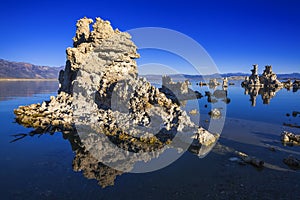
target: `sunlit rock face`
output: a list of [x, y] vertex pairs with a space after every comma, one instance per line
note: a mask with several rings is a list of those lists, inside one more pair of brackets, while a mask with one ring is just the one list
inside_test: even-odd
[[277, 75], [272, 71], [272, 66], [269, 65], [265, 66], [265, 70], [264, 70], [262, 75], [259, 76], [258, 73], [258, 66], [256, 63], [254, 66], [253, 64], [253, 69], [251, 70], [252, 74], [248, 77], [248, 76], [244, 79], [246, 80], [242, 82], [242, 86], [250, 88], [251, 87], [255, 87], [274, 88], [278, 88], [283, 87], [283, 84], [277, 79]]
[[[194, 149], [211, 146], [216, 142], [218, 136], [210, 133], [192, 122], [187, 114], [171, 99], [145, 79], [139, 78], [135, 59], [139, 58], [135, 44], [131, 41], [131, 37], [128, 33], [113, 29], [108, 21], [96, 18], [95, 22], [87, 17], [77, 21], [76, 35], [73, 39], [73, 47], [66, 50], [67, 58], [65, 69], [60, 72], [59, 79], [60, 84], [57, 96], [41, 104], [35, 104], [27, 106], [22, 106], [15, 110], [16, 120], [27, 127], [32, 127], [39, 129], [41, 133], [60, 131], [75, 131], [80, 132], [80, 137], [85, 150], [91, 152], [98, 162], [106, 163], [123, 163], [114, 169], [129, 171], [133, 168], [135, 162], [140, 161], [146, 162], [156, 157], [166, 149], [172, 147], [178, 149], [187, 150], [191, 142]], [[135, 153], [146, 152], [149, 154], [136, 154], [128, 159], [125, 152], [117, 156], [115, 146], [126, 151]], [[185, 147], [173, 144], [173, 138], [177, 135], [181, 135], [182, 143], [188, 143]], [[184, 92], [191, 93], [186, 82], [181, 88]], [[201, 154], [206, 155], [211, 148], [202, 148]], [[109, 146], [106, 138], [115, 145], [113, 147]], [[80, 165], [75, 162], [76, 170], [80, 170]], [[93, 30], [89, 30], [92, 24]], [[175, 95], [178, 91], [173, 91]]]
[[272, 67], [271, 65], [267, 65], [266, 67], [265, 65], [265, 70], [264, 70], [262, 75], [260, 77], [260, 82], [266, 86], [278, 87], [282, 87], [284, 85], [277, 79], [277, 75], [272, 71]]
[[111, 26], [109, 21], [105, 21], [98, 17], [92, 26], [94, 30], [90, 31], [90, 24], [93, 23], [93, 19], [84, 18], [79, 20], [78, 19], [76, 34], [73, 39], [74, 43], [73, 42], [74, 47], [66, 49], [67, 59], [65, 69], [60, 72], [59, 80], [60, 84], [59, 92], [72, 93], [73, 83], [77, 75], [78, 70], [79, 70], [89, 73], [98, 79], [92, 81], [96, 83], [101, 81], [102, 91], [104, 91], [108, 85], [114, 82], [128, 78], [128, 76], [136, 77], [137, 71], [136, 63], [134, 59], [139, 57], [136, 51], [137, 48], [131, 40], [131, 36], [127, 33], [118, 31], [118, 29], [114, 30]]

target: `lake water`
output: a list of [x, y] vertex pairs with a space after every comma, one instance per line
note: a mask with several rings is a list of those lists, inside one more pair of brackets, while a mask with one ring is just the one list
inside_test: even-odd
[[[261, 96], [256, 97], [256, 106], [251, 105], [250, 96], [245, 94], [238, 81], [227, 89], [227, 97], [231, 101], [226, 107], [225, 125], [218, 143], [208, 155], [202, 158], [190, 152], [186, 152], [177, 160], [170, 165], [157, 171], [139, 174], [118, 172], [101, 165], [95, 167], [91, 161], [90, 168], [75, 172], [76, 164], [73, 160], [78, 156], [77, 138], [59, 133], [27, 136], [12, 143], [15, 134], [28, 133], [33, 129], [24, 127], [14, 122], [14, 109], [21, 105], [36, 103], [48, 100], [51, 95], [55, 95], [59, 84], [54, 81], [40, 82], [16, 82], [12, 81], [6, 82], [1, 81], [0, 86], [0, 117], [1, 121], [0, 147], [0, 163], [2, 167], [0, 174], [0, 180], [1, 199], [300, 199], [300, 171], [290, 169], [283, 161], [288, 155], [292, 155], [300, 159], [300, 146], [284, 146], [280, 141], [280, 134], [285, 130], [300, 134], [300, 129], [284, 126], [283, 123], [300, 125], [300, 116], [292, 116], [292, 111], [300, 111], [300, 92], [294, 92], [283, 89], [277, 92], [268, 104], [264, 104]], [[262, 170], [250, 165], [241, 165], [228, 159], [236, 156], [233, 151], [240, 151], [264, 160], [266, 164]], [[207, 101], [207, 96], [198, 100], [200, 111], [200, 124], [208, 129], [210, 118], [208, 114], [213, 105]], [[182, 108], [188, 111], [192, 109], [194, 105], [191, 100]], [[203, 95], [208, 88], [201, 88], [193, 83], [193, 88], [199, 90]], [[106, 183], [114, 183], [114, 185], [102, 188]], [[275, 147], [275, 151], [270, 151], [269, 146]], [[81, 158], [83, 163], [88, 161]]]

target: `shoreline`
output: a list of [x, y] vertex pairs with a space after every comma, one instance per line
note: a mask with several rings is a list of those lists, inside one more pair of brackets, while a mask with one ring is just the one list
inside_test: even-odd
[[3, 81], [3, 82], [6, 81], [58, 81], [58, 80], [57, 78], [49, 79], [41, 79], [27, 78], [29, 79], [25, 78], [0, 78], [0, 82]]

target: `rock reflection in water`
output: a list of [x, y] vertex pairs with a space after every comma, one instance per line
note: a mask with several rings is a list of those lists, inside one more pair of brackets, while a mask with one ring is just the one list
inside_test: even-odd
[[258, 66], [256, 63], [254, 66], [253, 64], [253, 69], [251, 70], [252, 74], [248, 77], [247, 75], [241, 85], [245, 90], [245, 94], [250, 95], [250, 99], [252, 107], [256, 106], [256, 100], [258, 95], [261, 95], [262, 101], [263, 99], [263, 104], [270, 104], [270, 100], [275, 96], [278, 91], [284, 88], [285, 88], [289, 91], [292, 87], [293, 88], [293, 92], [297, 92], [298, 89], [300, 85], [300, 81], [296, 80], [295, 80], [293, 84], [291, 80], [289, 80], [285, 82], [280, 82], [277, 77], [277, 76], [272, 70], [272, 66], [266, 65], [262, 75], [258, 76]]
[[282, 89], [280, 88], [275, 88], [255, 87], [251, 87], [249, 88], [245, 87], [245, 95], [249, 95], [250, 97], [251, 104], [253, 107], [256, 106], [256, 100], [259, 95], [260, 95], [263, 101], [263, 104], [270, 104], [271, 99], [275, 96], [278, 91]]
[[[10, 98], [18, 97], [19, 96], [28, 97], [32, 96], [37, 93], [49, 93], [56, 90], [58, 86], [58, 81], [50, 80], [30, 81], [28, 80], [26, 81], [0, 81], [0, 92], [1, 96], [0, 97], [0, 101], [9, 99]], [[20, 85], [22, 85], [22, 90], [20, 90]], [[8, 88], [10, 89], [8, 91], [7, 87]]]
[[226, 88], [218, 89], [214, 89], [214, 91], [212, 94], [210, 91], [206, 91], [205, 94], [205, 95], [207, 98], [207, 102], [210, 103], [217, 103], [219, 100], [225, 102], [227, 104], [229, 104], [231, 100], [232, 99], [228, 98], [228, 93], [227, 86]]
[[[95, 157], [95, 152], [88, 151], [86, 147], [87, 141], [82, 140], [89, 140], [89, 144], [93, 146], [97, 150], [99, 150], [99, 154], [105, 155], [105, 159], [114, 159], [115, 162], [122, 162], [119, 157], [114, 156], [114, 152], [112, 151], [109, 153], [103, 153], [103, 150], [110, 151], [107, 147], [108, 145], [105, 140], [102, 140], [97, 137], [91, 137], [91, 134], [85, 138], [79, 135], [76, 129], [72, 130], [62, 131], [63, 140], [64, 139], [68, 140], [72, 148], [72, 150], [75, 154], [72, 165], [74, 172], [81, 172], [88, 179], [95, 179], [102, 188], [109, 186], [113, 186], [117, 176], [121, 175], [127, 172], [117, 170], [98, 161], [100, 159]], [[118, 140], [111, 138], [110, 142], [115, 144], [124, 149], [131, 151], [138, 148], [145, 150], [148, 150], [153, 147], [150, 143], [138, 143], [132, 142], [128, 140]], [[210, 152], [214, 145], [210, 146], [200, 146], [198, 142], [193, 142], [189, 148], [188, 151], [200, 157], [208, 152]], [[13, 136], [19, 137], [10, 142], [15, 142], [28, 136], [34, 137], [35, 136], [39, 136], [43, 134], [48, 134], [53, 135], [54, 133], [47, 132], [47, 130], [40, 128], [38, 128], [33, 131], [27, 134], [18, 134]], [[129, 162], [132, 166], [141, 160], [135, 157]], [[162, 154], [164, 149], [161, 147], [156, 147], [162, 149], [161, 151], [155, 151], [158, 153], [157, 157]], [[153, 158], [147, 158], [148, 162]], [[60, 131], [57, 127], [56, 131]], [[26, 124], [20, 124], [23, 125], [28, 125]]]

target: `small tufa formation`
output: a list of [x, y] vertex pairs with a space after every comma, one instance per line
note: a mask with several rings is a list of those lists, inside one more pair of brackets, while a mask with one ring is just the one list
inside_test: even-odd
[[297, 92], [300, 87], [300, 80], [294, 80], [294, 82], [289, 79], [287, 81], [283, 82], [282, 82], [284, 87], [288, 90], [288, 91], [292, 89], [294, 91], [292, 92]]
[[185, 100], [195, 99], [199, 99], [203, 97], [202, 94], [197, 91], [193, 91], [193, 90], [189, 88], [190, 82], [187, 80], [186, 80], [182, 82], [174, 82], [170, 76], [165, 75], [163, 76], [162, 77], [162, 88], [160, 88], [160, 92], [164, 93], [168, 98], [172, 99], [172, 101], [178, 103]]
[[284, 131], [281, 135], [281, 139], [282, 143], [289, 145], [300, 145], [300, 135], [297, 135], [287, 131]]
[[295, 80], [293, 83], [293, 92], [297, 92], [298, 90], [299, 88], [300, 90], [300, 80]]
[[228, 78], [226, 77], [224, 78], [223, 79], [222, 86], [223, 88], [227, 88], [228, 86]]
[[278, 88], [279, 86], [279, 88], [283, 86], [283, 84], [277, 79], [277, 75], [272, 71], [272, 67], [271, 65], [267, 65], [266, 67], [265, 65], [265, 70], [264, 70], [262, 75], [260, 77], [260, 82], [266, 87], [274, 87]]
[[182, 94], [187, 94], [189, 91], [189, 82], [190, 81], [186, 80], [183, 82], [174, 82], [170, 76], [165, 75], [163, 76], [162, 77], [162, 88], [164, 89], [168, 89], [172, 91], [177, 91], [175, 92], [179, 91]]
[[210, 79], [208, 85], [211, 87], [215, 87], [220, 85], [220, 83], [216, 80], [218, 79]]
[[228, 104], [232, 101], [230, 100], [232, 99], [228, 98], [228, 92], [225, 87], [224, 89], [220, 90], [218, 90], [218, 89], [213, 92], [213, 94], [209, 91], [205, 91], [205, 96], [207, 96], [207, 102], [212, 103], [216, 103], [220, 100], [226, 103], [227, 104]]
[[189, 114], [193, 115], [197, 115], [198, 113], [197, 109], [192, 109], [194, 110], [191, 110], [190, 109]]
[[245, 77], [245, 81], [243, 83], [242, 81], [242, 86], [249, 87], [263, 87], [263, 84], [261, 84], [259, 75], [258, 74], [258, 66], [259, 65], [255, 64], [254, 63], [253, 68], [251, 71], [252, 73], [249, 77]]
[[208, 113], [211, 117], [213, 119], [220, 119], [222, 115], [221, 111], [219, 109], [215, 108], [213, 109]]
[[289, 78], [287, 81], [283, 82], [284, 87], [288, 90], [291, 90], [289, 89], [293, 88], [293, 83]]

